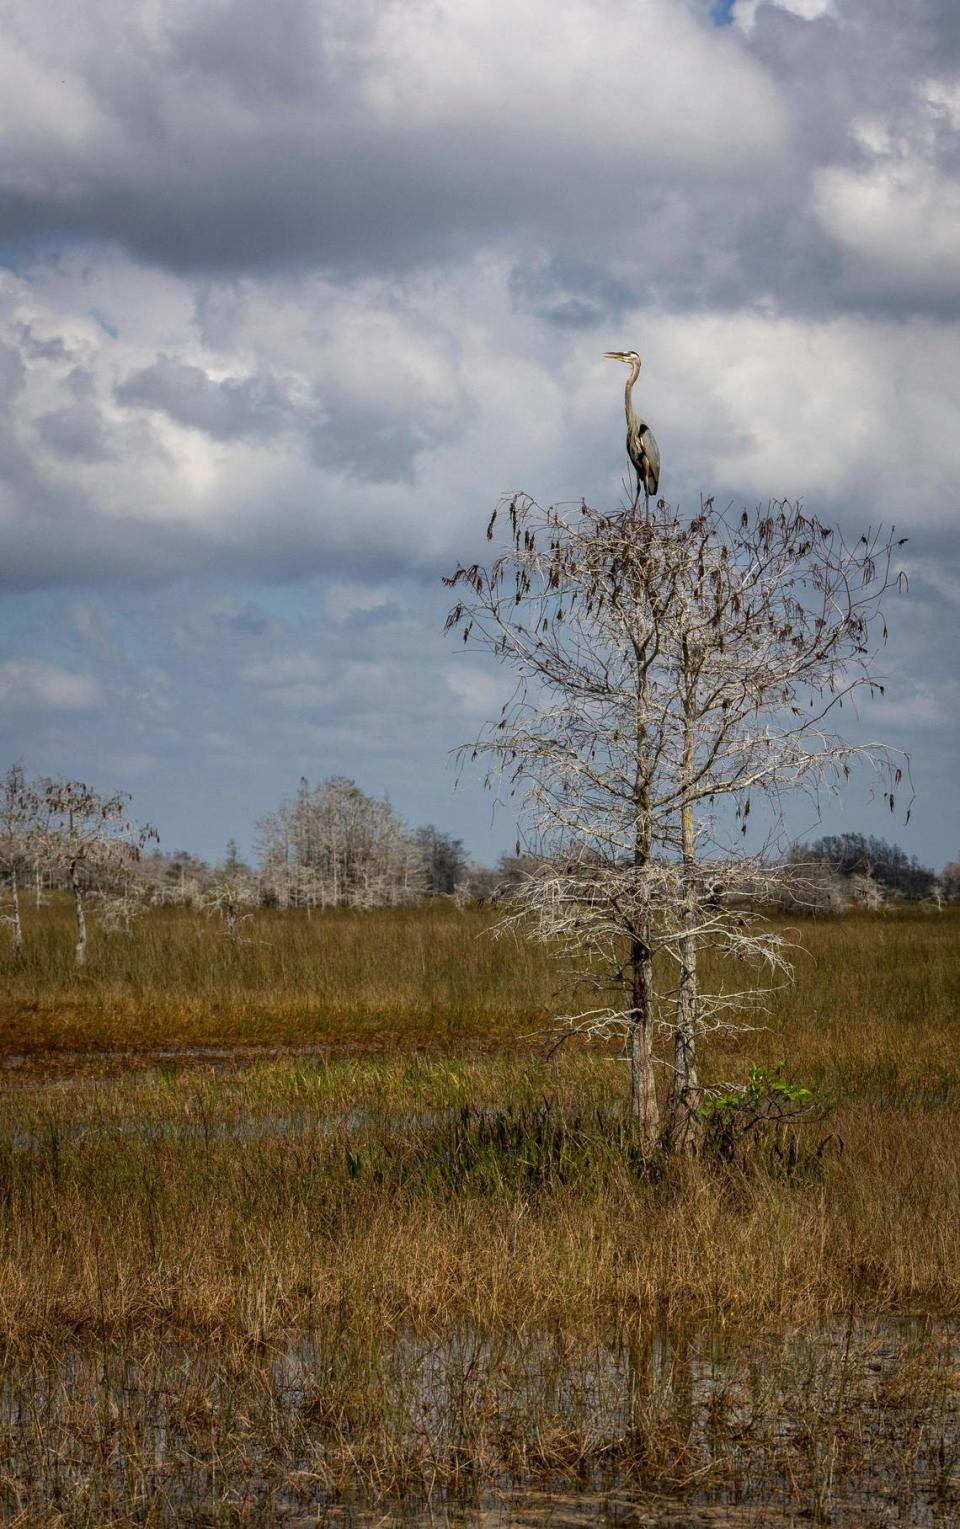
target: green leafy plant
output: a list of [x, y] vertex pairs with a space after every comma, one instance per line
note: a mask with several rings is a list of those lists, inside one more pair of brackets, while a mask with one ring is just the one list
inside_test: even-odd
[[[788, 1076], [784, 1061], [770, 1068], [753, 1064], [744, 1086], [716, 1092], [700, 1107], [705, 1126], [704, 1147], [709, 1154], [746, 1166], [749, 1161], [765, 1161], [767, 1166], [792, 1172], [801, 1162], [799, 1127], [825, 1122], [836, 1107], [835, 1101], [815, 1084], [805, 1084]], [[842, 1140], [832, 1133], [820, 1140], [811, 1157], [820, 1161], [829, 1147], [842, 1152]]]

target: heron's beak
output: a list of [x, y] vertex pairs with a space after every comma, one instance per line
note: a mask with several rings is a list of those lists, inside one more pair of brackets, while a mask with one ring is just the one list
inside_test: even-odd
[[619, 361], [626, 361], [626, 354], [621, 352], [607, 352], [603, 354], [605, 359], [611, 359]]

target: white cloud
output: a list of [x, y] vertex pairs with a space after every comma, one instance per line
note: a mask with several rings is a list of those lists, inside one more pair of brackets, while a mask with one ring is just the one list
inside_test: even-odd
[[673, 193], [680, 178], [729, 186], [774, 163], [790, 137], [790, 111], [769, 71], [734, 29], [714, 27], [683, 0], [515, 0], [507, 15], [500, 0], [278, 0], [272, 19], [252, 0], [184, 0], [158, 6], [151, 0], [89, 0], [85, 27], [70, 0], [9, 0], [0, 41], [0, 79], [13, 103], [0, 142], [0, 199], [7, 192], [11, 228], [49, 226], [145, 252], [150, 263], [200, 269], [237, 267], [239, 245], [261, 266], [315, 259], [367, 266], [379, 241], [386, 266], [411, 254], [428, 263], [476, 224], [500, 238], [522, 223], [581, 231], [586, 202], [597, 212], [617, 197], [625, 236], [659, 186]]
[[934, 116], [942, 114], [954, 131], [960, 131], [960, 82], [953, 78], [943, 78], [931, 77], [919, 83], [918, 92], [921, 98], [925, 100]]
[[[915, 682], [912, 687], [905, 687], [905, 693], [896, 697], [864, 701], [861, 714], [863, 722], [871, 727], [878, 723], [886, 730], [900, 734], [909, 733], [916, 729], [926, 730], [945, 726], [954, 719], [958, 687], [952, 683], [945, 683], [942, 694], [937, 694], [926, 682]], [[944, 707], [944, 699], [948, 700], [948, 708]]]
[[327, 614], [333, 621], [342, 621], [351, 615], [367, 613], [384, 608], [392, 603], [395, 597], [394, 591], [385, 585], [373, 586], [355, 583], [336, 581], [327, 588], [324, 598], [324, 607]]
[[30, 659], [0, 661], [0, 705], [10, 709], [18, 708], [29, 709], [40, 708], [64, 712], [84, 711], [99, 706], [103, 699], [100, 685], [94, 676], [75, 672], [43, 661]]
[[101, 767], [104, 775], [119, 780], [126, 780], [146, 775], [157, 769], [162, 763], [155, 755], [142, 751], [123, 751], [104, 754]]
[[960, 183], [916, 157], [909, 156], [877, 163], [863, 170], [840, 167], [824, 168], [815, 175], [814, 210], [826, 232], [834, 238], [869, 271], [886, 278], [905, 280], [928, 293], [960, 295]]
[[[639, 344], [646, 360], [636, 396], [661, 441], [667, 495], [729, 490], [754, 496], [797, 494], [827, 504], [865, 496], [889, 518], [931, 524], [955, 515], [960, 443], [953, 421], [960, 404], [960, 324], [790, 316], [773, 303], [712, 313], [634, 308], [617, 321], [564, 331], [514, 301], [511, 261], [489, 257], [444, 275], [339, 289], [314, 278], [259, 279], [220, 288], [230, 296], [209, 346], [183, 317], [187, 301], [169, 304], [166, 354], [230, 376], [282, 375], [291, 395], [315, 397], [317, 418], [332, 422], [249, 439], [218, 438], [117, 400], [117, 384], [155, 360], [153, 318], [129, 312], [119, 341], [84, 326], [85, 278], [37, 267], [28, 280], [9, 277], [0, 304], [0, 339], [15, 357], [6, 412], [8, 472], [0, 488], [0, 563], [8, 580], [42, 582], [209, 570], [293, 580], [324, 572], [333, 579], [326, 609], [335, 619], [388, 606], [396, 578], [449, 567], [474, 544], [485, 516], [501, 493], [522, 486], [549, 500], [616, 495], [623, 474], [621, 376], [600, 357], [611, 345]], [[36, 421], [79, 395], [84, 409], [101, 420], [94, 453], [63, 460], [37, 437]], [[390, 340], [384, 359], [371, 341], [347, 379], [337, 375], [364, 305], [373, 334], [383, 313]], [[34, 333], [72, 335], [71, 353], [33, 354], [23, 339], [25, 324]], [[123, 287], [127, 261], [90, 255], [119, 271]], [[290, 678], [326, 683], [311, 671]]]
[[[654, 426], [664, 454], [664, 489], [671, 498], [731, 490], [753, 498], [788, 496], [842, 509], [857, 501], [899, 524], [953, 525], [957, 517], [960, 474], [960, 439], [954, 423], [960, 410], [960, 375], [954, 362], [960, 346], [960, 326], [918, 321], [911, 325], [846, 318], [816, 321], [768, 312], [741, 312], [719, 315], [630, 316], [623, 335], [646, 335], [644, 364], [636, 399]], [[580, 414], [610, 419], [610, 381], [597, 357], [600, 343], [582, 341], [576, 402]]]
[[108, 124], [97, 104], [87, 81], [72, 71], [58, 69], [53, 59], [41, 60], [37, 50], [22, 46], [8, 33], [0, 50], [0, 94], [4, 102], [4, 121], [0, 143], [9, 168], [13, 169], [13, 154], [20, 154], [23, 165], [21, 187], [27, 193], [31, 188], [30, 159], [42, 160], [51, 154], [73, 156], [97, 151], [107, 142]]
[[832, 0], [736, 0], [732, 10], [732, 15], [734, 22], [748, 32], [752, 29], [759, 10], [765, 5], [788, 12], [803, 20], [812, 21], [833, 13], [835, 8]]
[[860, 280], [929, 299], [960, 298], [960, 180], [944, 164], [941, 149], [944, 126], [953, 135], [960, 123], [960, 89], [953, 80], [927, 78], [913, 81], [907, 98], [888, 114], [853, 118], [850, 127], [851, 136], [861, 152], [859, 162], [822, 165], [814, 173], [812, 208], [825, 232], [842, 247]]
[[950, 561], [937, 561], [931, 558], [908, 556], [903, 559], [903, 567], [911, 586], [929, 586], [945, 601], [960, 608], [960, 570]]
[[390, 683], [387, 665], [374, 660], [339, 656], [336, 662], [323, 662], [305, 649], [297, 652], [282, 653], [245, 666], [244, 677], [263, 687], [266, 699], [292, 710], [310, 710], [337, 705], [358, 708], [377, 701], [392, 703], [397, 699], [398, 691], [395, 681]]
[[450, 663], [443, 668], [443, 675], [448, 689], [458, 702], [462, 711], [469, 717], [492, 718], [498, 715], [501, 707], [513, 689], [513, 685], [506, 676], [489, 673], [478, 666], [465, 663]]
[[[492, 0], [413, 0], [382, 8], [372, 40], [364, 93], [384, 126], [413, 122], [436, 132], [486, 133], [495, 156], [518, 152], [518, 116], [522, 123], [522, 156], [564, 159], [568, 173], [600, 152], [613, 164], [628, 164], [639, 154], [661, 164], [712, 166], [724, 177], [745, 160], [762, 161], [784, 145], [788, 117], [764, 71], [732, 40], [698, 24], [688, 9], [669, 0], [636, 0], [627, 8], [616, 0], [569, 0], [560, 8], [550, 0], [522, 0], [511, 7], [509, 26], [502, 24]], [[642, 79], [642, 110], [638, 110], [638, 65]]]

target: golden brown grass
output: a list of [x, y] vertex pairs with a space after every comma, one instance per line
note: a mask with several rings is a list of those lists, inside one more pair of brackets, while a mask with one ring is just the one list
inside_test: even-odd
[[[566, 1004], [563, 975], [545, 948], [512, 937], [490, 938], [494, 915], [474, 908], [459, 912], [448, 904], [364, 914], [261, 911], [244, 929], [245, 944], [231, 945], [216, 921], [175, 909], [152, 911], [130, 936], [93, 934], [88, 967], [78, 971], [73, 964], [72, 913], [66, 901], [26, 915], [26, 959], [20, 966], [0, 956], [0, 1053], [24, 1054], [194, 1047], [318, 1046], [344, 1054], [414, 1048], [459, 1053], [475, 1045], [516, 1047]], [[732, 1054], [792, 1055], [805, 1067], [830, 1069], [847, 1056], [860, 1067], [949, 1064], [953, 1039], [949, 1024], [960, 1003], [960, 913], [921, 910], [801, 922], [793, 928], [800, 945], [795, 986], [779, 996], [766, 1034], [733, 1047]]]
[[419, 1046], [453, 1049], [473, 1040], [506, 1040], [547, 1019], [557, 978], [545, 953], [511, 939], [495, 941], [487, 937], [493, 919], [472, 909], [461, 913], [444, 903], [434, 908], [314, 914], [262, 911], [243, 927], [243, 943], [230, 944], [217, 921], [176, 909], [153, 911], [135, 927], [132, 936], [95, 934], [88, 964], [81, 972], [73, 966], [72, 910], [59, 900], [27, 920], [25, 960], [19, 967], [7, 961], [0, 1000], [0, 1027], [5, 1049], [12, 1052], [121, 1050], [179, 1046], [304, 1046], [318, 1043], [351, 1050]]
[[[77, 976], [69, 968], [61, 915], [54, 915], [51, 948], [50, 998], [29, 1033], [24, 997], [41, 968], [6, 972], [7, 1050], [205, 1045], [321, 1043], [328, 1056], [260, 1060], [239, 1071], [202, 1066], [62, 1085], [56, 1077], [24, 1088], [24, 1066], [5, 1069], [12, 1085], [0, 1095], [0, 1181], [8, 1209], [0, 1235], [0, 1334], [127, 1321], [263, 1334], [304, 1322], [348, 1280], [388, 1320], [498, 1322], [524, 1312], [551, 1323], [668, 1306], [744, 1316], [805, 1318], [857, 1306], [960, 1312], [960, 1067], [956, 998], [960, 918], [922, 913], [808, 923], [796, 988], [779, 996], [768, 1028], [712, 1044], [705, 1070], [724, 1079], [743, 1076], [749, 1062], [785, 1059], [794, 1075], [821, 1083], [839, 1102], [830, 1127], [842, 1144], [793, 1175], [729, 1172], [701, 1162], [645, 1173], [625, 1156], [618, 1118], [626, 1086], [621, 1064], [606, 1054], [569, 1047], [548, 1064], [529, 1033], [544, 1019], [557, 978], [542, 951], [484, 937], [485, 916], [445, 911], [259, 922], [263, 943], [233, 951], [178, 915], [162, 915], [134, 941], [103, 945], [102, 963]], [[515, 1173], [544, 1100], [565, 1136], [560, 1167], [534, 1141], [528, 1177]], [[483, 1117], [455, 1128], [455, 1112], [472, 1106], [514, 1121], [503, 1141], [488, 1139]], [[213, 1004], [210, 968], [195, 946], [233, 975]], [[349, 1061], [357, 1042], [383, 1054]], [[249, 1312], [271, 1313], [267, 1327], [245, 1324]], [[506, 1043], [511, 1029], [527, 1037], [517, 1049]], [[157, 1013], [179, 1016], [171, 1035]], [[403, 1056], [411, 1042], [433, 1056]], [[72, 1002], [65, 1021], [54, 1004]]]
[[[794, 1172], [689, 1161], [644, 1168], [624, 1149], [621, 1063], [570, 1047], [548, 1065], [527, 1034], [550, 1014], [557, 977], [543, 952], [483, 938], [485, 915], [451, 911], [258, 921], [255, 944], [235, 952], [177, 914], [162, 914], [129, 942], [110, 943], [79, 978], [69, 968], [68, 930], [58, 909], [24, 972], [4, 971], [4, 1037], [9, 1051], [49, 1052], [190, 1045], [322, 1045], [325, 1055], [261, 1058], [242, 1068], [173, 1067], [75, 1080], [12, 1067], [0, 1099], [0, 1333], [7, 1379], [0, 1401], [2, 1510], [37, 1523], [270, 1521], [361, 1487], [364, 1497], [501, 1490], [510, 1475], [771, 1503], [866, 1523], [866, 1497], [882, 1482], [912, 1504], [910, 1522], [952, 1522], [958, 1364], [950, 1322], [960, 1314], [960, 1064], [957, 993], [960, 918], [921, 912], [807, 923], [795, 990], [780, 995], [768, 1029], [712, 1046], [706, 1068], [714, 1077], [742, 1077], [750, 1060], [777, 1061], [835, 1094], [842, 1152], [804, 1156]], [[920, 1332], [895, 1325], [921, 1314], [937, 1325]]]
[[[956, 1089], [897, 1102], [862, 1098], [838, 1111], [844, 1152], [784, 1178], [681, 1163], [651, 1177], [625, 1161], [608, 1112], [594, 1113], [611, 1081], [609, 1065], [571, 1058], [549, 1079], [530, 1067], [419, 1063], [402, 1067], [258, 1068], [225, 1079], [193, 1073], [166, 1081], [62, 1091], [49, 1086], [5, 1100], [1, 1168], [6, 1214], [0, 1245], [0, 1332], [12, 1337], [134, 1326], [269, 1339], [346, 1309], [352, 1325], [510, 1324], [591, 1324], [665, 1311], [720, 1320], [805, 1321], [849, 1310], [960, 1313], [960, 1137]], [[533, 1102], [541, 1088], [552, 1096], [567, 1142], [565, 1159], [538, 1150]], [[461, 1121], [456, 1109], [469, 1096], [505, 1113], [520, 1133], [501, 1147], [481, 1117]]]

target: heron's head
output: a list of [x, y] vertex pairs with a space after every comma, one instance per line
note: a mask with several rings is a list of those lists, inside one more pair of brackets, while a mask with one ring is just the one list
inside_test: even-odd
[[629, 365], [638, 367], [642, 364], [638, 355], [635, 351], [625, 351], [621, 352], [605, 352], [605, 358], [625, 363]]

